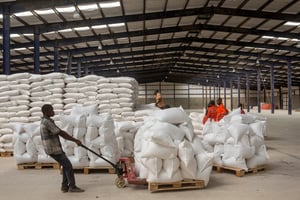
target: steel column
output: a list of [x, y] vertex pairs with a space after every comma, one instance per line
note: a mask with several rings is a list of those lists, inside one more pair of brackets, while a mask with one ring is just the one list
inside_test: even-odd
[[226, 107], [226, 103], [227, 105], [226, 100], [227, 100], [226, 95], [226, 82], [225, 80], [223, 84], [224, 90], [224, 102], [223, 102], [225, 107]]
[[288, 61], [288, 114], [291, 115], [292, 113], [292, 82], [291, 78], [292, 68], [290, 61]]
[[81, 60], [79, 60], [77, 64], [77, 78], [80, 78], [81, 76]]
[[59, 57], [58, 48], [56, 45], [54, 48], [54, 72], [58, 72], [59, 71], [59, 67], [58, 64], [59, 66], [58, 57]]
[[240, 77], [238, 74], [238, 105], [240, 105]]
[[188, 109], [190, 109], [190, 84], [188, 84]]
[[216, 97], [216, 88], [214, 84], [213, 86], [213, 98], [215, 101]]
[[38, 27], [35, 27], [34, 32], [34, 74], [39, 74], [40, 72], [40, 32]]
[[202, 105], [204, 109], [206, 107], [205, 102], [205, 95], [204, 91], [205, 91], [204, 85], [202, 85]]
[[5, 5], [4, 4], [3, 11], [3, 48], [3, 74], [9, 75], [10, 73], [10, 10], [9, 6]]
[[250, 89], [249, 80], [249, 74], [246, 74], [246, 100], [247, 112], [250, 112], [250, 104], [249, 106], [250, 102], [250, 98], [249, 93]]
[[233, 82], [234, 81], [230, 80], [230, 99], [231, 103], [230, 106], [231, 112], [233, 109]]
[[271, 113], [274, 114], [275, 107], [274, 102], [274, 67], [272, 64], [270, 71], [270, 80], [271, 96]]
[[68, 55], [67, 66], [67, 74], [71, 75], [72, 67], [72, 55], [69, 51]]
[[88, 74], [88, 70], [89, 72], [87, 65], [84, 66], [85, 73], [86, 77]]
[[257, 69], [257, 99], [258, 113], [262, 112], [261, 111], [261, 107], [260, 102], [261, 104], [261, 97], [260, 99], [261, 93], [261, 86], [260, 73], [260, 69]]

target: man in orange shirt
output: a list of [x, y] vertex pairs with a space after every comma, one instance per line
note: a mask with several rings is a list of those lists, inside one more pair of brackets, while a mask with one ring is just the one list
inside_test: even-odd
[[227, 109], [225, 107], [222, 102], [222, 98], [218, 98], [217, 101], [218, 106], [217, 109], [217, 121], [220, 121], [223, 117], [229, 113]]
[[215, 105], [215, 101], [213, 100], [211, 100], [208, 105], [208, 107], [205, 115], [202, 121], [202, 122], [204, 125], [209, 118], [211, 122], [213, 120], [216, 121], [217, 121], [217, 111], [218, 107]]

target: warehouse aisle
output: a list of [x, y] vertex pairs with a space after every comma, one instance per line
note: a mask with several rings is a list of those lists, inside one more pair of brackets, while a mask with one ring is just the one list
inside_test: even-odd
[[111, 174], [91, 174], [87, 175], [76, 173], [77, 182], [80, 187], [87, 189], [85, 193], [76, 194], [72, 193], [61, 193], [59, 189], [61, 177], [58, 170], [50, 169], [35, 170], [33, 169], [17, 170], [15, 162], [12, 157], [6, 157], [0, 158], [0, 199], [23, 200], [48, 200], [77, 199], [83, 200], [88, 199], [123, 200], [144, 199], [142, 200], [155, 199], [162, 199], [166, 200], [183, 199], [229, 200], [241, 198], [245, 200], [250, 199], [262, 200], [269, 199], [277, 200], [282, 199], [294, 200], [299, 199], [300, 190], [299, 186], [300, 182], [300, 144], [299, 126], [300, 118], [300, 113], [295, 113], [291, 116], [287, 115], [287, 111], [276, 111], [275, 115], [270, 114], [269, 111], [262, 111], [261, 115], [267, 116], [267, 135], [266, 142], [271, 159], [269, 169], [265, 172], [260, 172], [256, 174], [248, 174], [243, 177], [238, 177], [229, 173], [219, 173], [213, 172], [207, 188], [200, 190], [192, 190], [168, 192], [151, 193], [144, 187], [131, 185], [123, 189], [116, 188], [114, 184], [115, 175]]

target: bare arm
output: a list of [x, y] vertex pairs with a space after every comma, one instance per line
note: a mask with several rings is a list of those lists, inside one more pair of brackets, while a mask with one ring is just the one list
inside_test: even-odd
[[79, 147], [81, 145], [81, 141], [73, 137], [64, 131], [62, 129], [58, 134], [62, 137], [67, 140], [69, 140], [75, 142]]

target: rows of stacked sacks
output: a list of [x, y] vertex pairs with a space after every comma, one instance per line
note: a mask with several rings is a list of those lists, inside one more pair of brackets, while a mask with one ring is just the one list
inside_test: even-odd
[[0, 75], [0, 152], [13, 151], [12, 135], [13, 131], [10, 124], [17, 123], [28, 123], [39, 122], [42, 116], [41, 107], [45, 104], [51, 104], [56, 114], [53, 119], [57, 122], [60, 120], [59, 113], [70, 114], [72, 107], [77, 104], [86, 105], [97, 105], [97, 113], [105, 113], [109, 112], [115, 120], [119, 119], [123, 120], [127, 118], [131, 120], [134, 116], [134, 110], [137, 102], [138, 92], [138, 84], [135, 79], [128, 77], [105, 78], [101, 76], [91, 75], [79, 78], [62, 73], [52, 73], [42, 75], [38, 74], [20, 73], [9, 75]]

